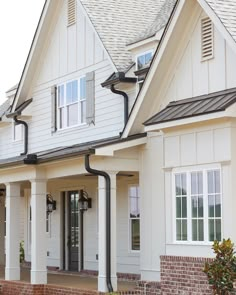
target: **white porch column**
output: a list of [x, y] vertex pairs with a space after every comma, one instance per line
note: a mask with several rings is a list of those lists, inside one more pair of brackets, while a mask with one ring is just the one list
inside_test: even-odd
[[46, 180], [34, 179], [36, 180], [31, 180], [31, 200], [32, 222], [32, 233], [31, 256], [31, 284], [47, 284], [47, 261], [46, 228]]
[[5, 265], [5, 231], [5, 198], [3, 197], [1, 197], [0, 202], [0, 265]]
[[[106, 183], [104, 177], [99, 176], [99, 186], [98, 207], [99, 223], [99, 247], [98, 245], [99, 253], [99, 264], [98, 285], [98, 291], [103, 292], [108, 292], [106, 278]], [[113, 291], [117, 291], [116, 256], [117, 258], [116, 247], [117, 240], [116, 229], [116, 173], [109, 173], [111, 180], [111, 282], [113, 287]]]
[[7, 183], [6, 186], [6, 257], [5, 276], [5, 280], [20, 280], [20, 270], [19, 249], [19, 236], [20, 214], [20, 183]]

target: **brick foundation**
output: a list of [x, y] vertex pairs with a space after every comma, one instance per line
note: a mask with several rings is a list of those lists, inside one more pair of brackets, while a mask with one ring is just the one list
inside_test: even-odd
[[137, 290], [139, 293], [137, 294], [144, 295], [161, 295], [161, 284], [162, 283], [158, 282], [142, 281], [138, 281], [140, 282], [137, 282]]
[[[89, 290], [74, 288], [66, 287], [55, 285], [31, 285], [30, 283], [24, 282], [9, 281], [1, 280], [0, 283], [0, 294], [3, 295], [103, 295], [106, 293], [102, 293], [94, 290]], [[126, 291], [117, 293], [117, 294], [122, 295], [138, 295], [141, 293], [137, 290], [132, 290], [134, 291]]]
[[166, 256], [161, 256], [161, 286], [162, 294], [165, 295], [179, 294], [186, 295], [207, 295], [212, 294], [211, 288], [208, 284], [207, 276], [203, 272], [205, 262], [209, 262], [213, 259], [201, 258], [188, 257]]

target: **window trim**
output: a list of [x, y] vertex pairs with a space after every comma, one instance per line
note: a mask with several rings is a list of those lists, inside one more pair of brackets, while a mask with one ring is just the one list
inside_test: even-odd
[[[140, 191], [140, 185], [137, 183], [130, 183], [128, 186], [128, 249], [129, 253], [135, 254], [139, 254], [140, 253], [140, 249], [138, 250], [133, 250], [132, 248], [132, 244], [131, 237], [132, 239], [131, 226], [131, 222], [132, 218], [130, 218], [130, 196], [129, 192], [131, 187], [138, 187]], [[139, 223], [141, 223], [140, 220], [140, 215], [139, 218], [135, 218], [139, 220]], [[139, 194], [139, 199], [141, 200], [140, 196]], [[139, 232], [139, 234], [141, 238], [141, 234]], [[140, 247], [141, 245], [141, 239], [140, 241]], [[140, 214], [141, 216], [141, 213]]]
[[[57, 91], [56, 95], [57, 105], [55, 112], [56, 112], [57, 124], [57, 131], [61, 131], [66, 130], [77, 127], [87, 125], [86, 120], [86, 110], [85, 113], [85, 122], [80, 122], [82, 121], [81, 112], [81, 106], [83, 101], [87, 102], [87, 93], [84, 95], [86, 95], [85, 98], [81, 99], [80, 96], [80, 91], [81, 83], [80, 85], [82, 79], [85, 79], [85, 91], [86, 89], [86, 75], [82, 75], [77, 78], [71, 79], [57, 85]], [[78, 108], [77, 112], [78, 116], [78, 123], [74, 125], [68, 126], [66, 126], [68, 118], [67, 114], [67, 110], [66, 112], [68, 106], [71, 105], [75, 104], [75, 102], [66, 104], [66, 85], [69, 83], [73, 82], [76, 81], [78, 82], [78, 99], [76, 103], [78, 104]], [[64, 86], [64, 103], [63, 107], [65, 114], [63, 122], [66, 123], [64, 127], [61, 128], [60, 125], [61, 118], [60, 114], [59, 99], [58, 91], [61, 86]]]
[[[208, 201], [206, 197], [204, 197], [208, 195], [207, 190], [207, 185], [204, 185], [204, 178], [206, 178], [206, 173], [210, 171], [219, 170], [220, 174], [220, 183], [221, 217], [221, 241], [224, 235], [223, 230], [223, 219], [224, 221], [223, 214], [223, 186], [222, 169], [220, 164], [211, 164], [209, 165], [202, 165], [189, 167], [185, 167], [173, 168], [171, 177], [172, 183], [172, 191], [171, 189], [172, 197], [172, 205], [173, 203], [172, 212], [172, 240], [174, 244], [185, 245], [212, 245], [213, 241], [208, 241]], [[187, 235], [188, 239], [185, 241], [181, 241], [176, 239], [176, 204], [175, 181], [175, 175], [177, 174], [184, 173], [189, 174], [193, 172], [203, 172], [203, 191], [204, 216], [203, 221], [204, 219], [204, 241], [193, 241], [189, 239], [192, 238], [191, 215], [191, 208], [191, 202], [187, 200]], [[190, 183], [187, 178], [186, 183], [187, 181], [187, 197], [189, 197], [190, 187]]]

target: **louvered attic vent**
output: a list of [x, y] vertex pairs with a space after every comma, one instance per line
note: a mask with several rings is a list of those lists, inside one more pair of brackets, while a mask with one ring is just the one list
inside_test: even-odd
[[213, 58], [214, 43], [213, 28], [213, 24], [211, 20], [208, 17], [201, 20], [201, 44], [202, 56], [202, 60], [206, 60], [208, 59]]
[[76, 0], [67, 0], [67, 25], [70, 26], [76, 23]]

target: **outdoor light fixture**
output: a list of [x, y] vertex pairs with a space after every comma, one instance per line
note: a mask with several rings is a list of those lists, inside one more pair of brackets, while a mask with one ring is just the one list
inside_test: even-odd
[[79, 205], [79, 210], [81, 211], [85, 211], [89, 209], [90, 208], [92, 208], [92, 199], [88, 197], [88, 193], [86, 191], [82, 190], [80, 190], [79, 193], [79, 201], [78, 199]]
[[54, 212], [52, 211], [56, 210], [56, 202], [57, 201], [53, 200], [53, 198], [51, 194], [48, 194], [46, 195], [47, 199], [47, 212], [48, 214]]

